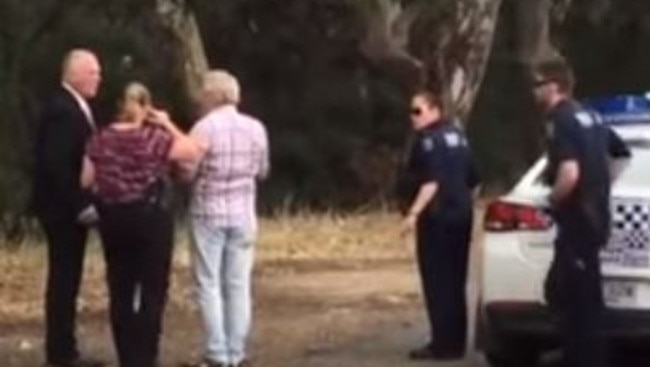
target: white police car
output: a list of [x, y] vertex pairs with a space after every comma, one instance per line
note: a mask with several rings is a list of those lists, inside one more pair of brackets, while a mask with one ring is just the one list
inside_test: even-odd
[[[545, 305], [543, 286], [552, 257], [555, 226], [545, 212], [547, 205], [546, 198], [551, 189], [543, 183], [542, 176], [547, 160], [542, 157], [524, 176], [510, 193], [489, 204], [486, 211], [484, 242], [481, 249], [482, 257], [481, 287], [477, 320], [477, 347], [484, 352], [489, 363], [494, 367], [511, 366], [518, 367], [533, 366], [542, 353], [558, 346], [557, 332]], [[603, 288], [607, 306], [606, 331], [609, 338], [625, 342], [643, 342], [650, 347], [650, 99], [639, 96], [619, 96], [591, 102], [592, 107], [600, 112], [603, 118], [628, 144], [632, 152], [632, 159], [612, 187], [611, 209], [613, 222], [611, 239], [601, 256], [604, 280]]]

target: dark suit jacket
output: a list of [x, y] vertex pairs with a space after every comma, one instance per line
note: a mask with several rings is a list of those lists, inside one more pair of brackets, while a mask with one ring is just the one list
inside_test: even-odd
[[90, 202], [90, 194], [81, 188], [80, 177], [86, 142], [93, 133], [92, 127], [72, 94], [61, 86], [54, 94], [43, 110], [40, 119], [36, 137], [33, 204], [37, 215], [52, 215], [66, 219], [75, 218]]

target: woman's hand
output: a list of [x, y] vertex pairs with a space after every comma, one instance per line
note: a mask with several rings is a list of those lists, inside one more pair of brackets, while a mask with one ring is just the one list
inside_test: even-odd
[[416, 228], [418, 215], [409, 213], [404, 219], [402, 223], [401, 234], [404, 237], [414, 232]]
[[90, 189], [93, 185], [95, 181], [95, 170], [94, 165], [88, 156], [84, 156], [82, 163], [82, 168], [81, 175], [80, 179], [82, 188], [86, 189]]
[[150, 108], [147, 114], [147, 121], [152, 123], [166, 128], [170, 128], [173, 124], [167, 111]]

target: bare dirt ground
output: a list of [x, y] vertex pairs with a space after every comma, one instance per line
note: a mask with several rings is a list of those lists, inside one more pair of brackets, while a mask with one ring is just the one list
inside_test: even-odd
[[[487, 367], [480, 355], [470, 351], [465, 361], [450, 363], [411, 363], [405, 357], [409, 349], [422, 343], [429, 330], [422, 307], [416, 270], [413, 262], [412, 241], [398, 237], [399, 219], [389, 213], [376, 212], [346, 216], [304, 214], [263, 221], [257, 251], [257, 263], [254, 281], [255, 303], [255, 319], [250, 348], [256, 367], [391, 367], [400, 366], [469, 367]], [[0, 367], [39, 367], [43, 365], [42, 342], [43, 327], [42, 300], [46, 267], [44, 245], [33, 245], [11, 250], [0, 246]], [[187, 236], [179, 230], [162, 346], [162, 367], [173, 367], [184, 361], [200, 356], [201, 331], [193, 296]], [[86, 354], [102, 358], [116, 366], [106, 311], [107, 303], [102, 256], [95, 239], [89, 247], [79, 308], [78, 336], [82, 349]], [[469, 292], [471, 303], [476, 297], [481, 234], [476, 230], [471, 263]], [[647, 362], [633, 363], [626, 361], [611, 365], [632, 367], [648, 366]]]
[[[412, 261], [412, 247], [409, 241], [398, 237], [398, 218], [384, 212], [343, 217], [332, 215], [302, 215], [263, 221], [257, 256], [255, 279], [255, 319], [250, 351], [257, 366], [283, 366], [330, 367], [364, 366], [383, 367], [410, 365], [404, 356], [410, 348], [424, 342], [427, 329], [419, 294], [419, 285]], [[42, 303], [43, 283], [46, 266], [44, 246], [29, 246], [14, 250], [0, 250], [0, 367], [29, 367], [42, 366]], [[162, 345], [162, 366], [169, 367], [200, 355], [201, 332], [192, 293], [188, 248], [184, 233], [180, 230]], [[86, 264], [78, 327], [80, 344], [86, 353], [115, 361], [107, 320], [103, 262], [97, 244], [93, 242]], [[471, 354], [465, 362], [444, 364], [451, 366], [471, 366], [482, 365], [479, 358]]]

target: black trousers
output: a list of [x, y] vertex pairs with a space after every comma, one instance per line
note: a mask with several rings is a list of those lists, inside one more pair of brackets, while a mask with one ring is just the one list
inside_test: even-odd
[[605, 367], [607, 358], [606, 345], [602, 336], [602, 321], [604, 309], [604, 302], [602, 292], [602, 278], [598, 246], [585, 246], [579, 238], [573, 239], [560, 236], [556, 241], [555, 248], [555, 255], [546, 281], [546, 296], [552, 309], [556, 314], [562, 339], [565, 363], [566, 367]]
[[418, 223], [417, 234], [417, 255], [426, 308], [431, 326], [432, 345], [436, 351], [444, 353], [461, 354], [465, 352], [467, 334], [467, 312], [466, 287], [472, 226], [472, 218], [470, 214], [467, 217], [453, 221], [444, 221], [428, 218], [421, 218]]
[[46, 326], [45, 349], [47, 362], [51, 364], [61, 364], [75, 360], [79, 357], [75, 335], [75, 328], [77, 300], [81, 281], [88, 229], [76, 223], [75, 218], [57, 213], [48, 213], [39, 213], [38, 218], [46, 236], [48, 252], [48, 266], [45, 302], [45, 322]]
[[100, 229], [107, 266], [107, 273], [110, 296], [110, 314], [112, 330], [119, 361], [121, 367], [151, 367], [156, 364], [158, 356], [158, 348], [162, 325], [162, 320], [167, 297], [168, 281], [172, 254], [173, 222], [172, 216], [167, 211], [145, 203], [100, 206]]

